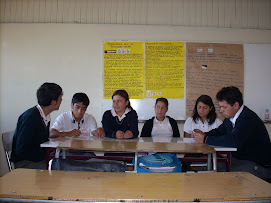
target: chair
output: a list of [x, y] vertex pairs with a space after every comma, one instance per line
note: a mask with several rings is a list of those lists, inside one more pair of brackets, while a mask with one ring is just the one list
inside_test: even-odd
[[76, 171], [83, 171], [104, 172], [125, 172], [126, 168], [126, 164], [124, 162], [116, 161], [103, 160], [97, 159], [84, 160], [64, 159], [54, 158], [49, 161], [49, 168], [48, 166], [49, 171], [54, 170]]
[[13, 139], [14, 131], [10, 131], [10, 132], [3, 133], [2, 136], [2, 140], [3, 146], [9, 169], [9, 171], [11, 171], [15, 168], [13, 163], [10, 161], [10, 157], [12, 149], [12, 143]]

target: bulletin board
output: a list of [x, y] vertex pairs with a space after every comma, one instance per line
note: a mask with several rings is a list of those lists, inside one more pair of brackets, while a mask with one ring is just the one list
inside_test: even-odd
[[[112, 108], [112, 101], [111, 97], [114, 90], [119, 89], [126, 89], [131, 97], [130, 101], [132, 106], [138, 113], [139, 120], [146, 120], [154, 116], [154, 107], [156, 98], [161, 97], [169, 98], [169, 110], [167, 114], [177, 120], [184, 120], [191, 115], [197, 98], [202, 94], [206, 94], [212, 97], [218, 111], [218, 106], [215, 95], [222, 87], [231, 85], [236, 86], [244, 93], [244, 53], [242, 44], [209, 43], [179, 42], [159, 42], [148, 41], [144, 42], [105, 42], [103, 48], [104, 77], [112, 70], [112, 65], [106, 67], [107, 64], [113, 64], [112, 60], [115, 56], [105, 56], [118, 52], [123, 54], [122, 58], [127, 61], [120, 64], [129, 64], [126, 69], [117, 64], [115, 59], [115, 66], [112, 73], [118, 82], [123, 73], [125, 80], [128, 76], [130, 82], [122, 83], [123, 86], [114, 86], [111, 79], [110, 85], [105, 85], [106, 77], [103, 78], [104, 86], [103, 111], [105, 111]], [[160, 87], [154, 91], [148, 91], [150, 86], [155, 87], [160, 84], [164, 87], [168, 85], [179, 89], [175, 90], [165, 88], [163, 91]], [[135, 53], [137, 56], [128, 57], [127, 54]], [[137, 44], [139, 48], [132, 47]], [[114, 50], [114, 45], [118, 45], [120, 43]], [[132, 60], [131, 63], [126, 60]], [[221, 117], [219, 112], [217, 116]], [[107, 44], [111, 43], [111, 47]], [[132, 84], [136, 84], [133, 88]], [[115, 72], [119, 69], [118, 73]]]
[[233, 44], [211, 43], [192, 43], [188, 42], [190, 43], [186, 43], [186, 113], [187, 117], [192, 115], [196, 100], [201, 95], [209, 95], [212, 99], [215, 105], [218, 117], [223, 118], [218, 112], [218, 103], [216, 99], [216, 95], [219, 90], [224, 87], [229, 86], [235, 86], [239, 88], [241, 92], [244, 92], [244, 59], [243, 44]]
[[185, 76], [184, 72], [185, 68], [184, 42], [178, 42], [154, 41], [135, 42], [125, 41], [117, 42], [103, 42], [103, 111], [105, 111], [112, 108], [112, 95], [115, 90], [122, 89], [126, 90], [129, 94], [131, 105], [137, 112], [139, 120], [146, 120], [154, 116], [154, 110], [155, 100], [160, 97], [166, 97], [169, 101], [169, 108], [168, 115], [177, 120], [185, 120], [185, 114], [184, 81]]

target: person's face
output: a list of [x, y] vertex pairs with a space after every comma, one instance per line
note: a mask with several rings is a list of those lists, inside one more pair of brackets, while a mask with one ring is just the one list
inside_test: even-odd
[[212, 109], [214, 107], [210, 107], [210, 106], [205, 104], [202, 102], [198, 102], [197, 107], [197, 111], [199, 115], [202, 119], [206, 119], [209, 113]]
[[156, 118], [161, 121], [164, 120], [166, 113], [168, 110], [168, 108], [164, 102], [160, 101], [158, 101], [154, 108], [155, 108], [155, 110]]
[[83, 117], [87, 109], [87, 106], [82, 103], [84, 102], [79, 102], [77, 103], [71, 104], [72, 112], [73, 115], [75, 120], [81, 120]]
[[125, 98], [124, 98], [119, 95], [115, 95], [114, 97], [113, 95], [113, 107], [115, 111], [118, 115], [121, 115], [125, 112], [127, 105], [128, 107], [129, 101], [126, 101]]
[[63, 97], [62, 93], [58, 98], [55, 105], [55, 110], [58, 110], [59, 109], [62, 102], [62, 95]]
[[235, 116], [235, 115], [238, 111], [240, 108], [239, 104], [238, 102], [234, 102], [236, 103], [232, 106], [227, 102], [224, 100], [220, 101], [219, 100], [220, 113], [221, 113], [223, 117], [227, 118], [231, 118]]

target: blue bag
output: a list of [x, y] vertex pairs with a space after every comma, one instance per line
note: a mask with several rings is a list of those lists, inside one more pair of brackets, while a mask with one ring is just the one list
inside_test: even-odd
[[[145, 156], [140, 157], [138, 158], [137, 171], [139, 173], [149, 173], [153, 172], [166, 173], [180, 173], [182, 170], [182, 166], [179, 160], [176, 155], [169, 153], [166, 153], [162, 154], [156, 154]], [[133, 164], [135, 164], [134, 161], [135, 161], [133, 158]]]

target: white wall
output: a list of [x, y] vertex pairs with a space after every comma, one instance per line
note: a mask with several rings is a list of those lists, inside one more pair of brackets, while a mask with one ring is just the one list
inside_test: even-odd
[[[1, 24], [0, 30], [1, 32], [1, 56], [0, 54], [1, 66], [1, 100], [0, 98], [1, 110], [0, 125], [1, 133], [15, 129], [18, 116], [27, 109], [33, 106], [37, 103], [35, 94], [38, 87], [46, 81], [58, 83], [64, 90], [63, 102], [59, 110], [51, 114], [52, 122], [61, 113], [70, 109], [70, 102], [72, 95], [76, 92], [84, 92], [90, 97], [90, 105], [87, 112], [93, 114], [99, 125], [102, 117], [102, 41], [115, 40], [147, 40], [160, 41], [158, 40], [183, 41], [218, 42], [239, 43], [271, 43], [271, 30], [254, 30], [203, 28], [193, 28], [173, 26], [114, 25], [62, 24]], [[4, 173], [5, 169], [0, 168], [0, 174]], [[1, 156], [1, 168], [4, 162]]]

